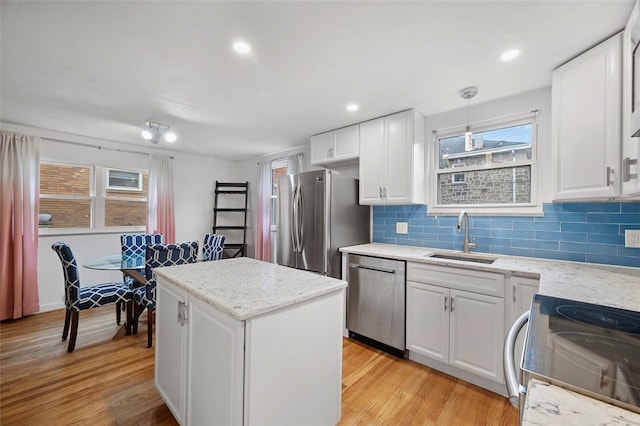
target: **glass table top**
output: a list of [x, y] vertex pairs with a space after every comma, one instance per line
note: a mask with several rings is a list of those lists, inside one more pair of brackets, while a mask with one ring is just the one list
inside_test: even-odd
[[116, 270], [139, 269], [143, 269], [145, 266], [145, 259], [143, 255], [137, 256], [124, 256], [121, 254], [114, 254], [91, 259], [84, 263], [83, 266], [90, 269], [105, 270]]

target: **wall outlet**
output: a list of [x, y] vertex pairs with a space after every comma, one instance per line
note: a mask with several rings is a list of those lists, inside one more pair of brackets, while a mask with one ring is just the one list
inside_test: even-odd
[[640, 248], [640, 230], [625, 229], [625, 247], [638, 248]]
[[408, 234], [408, 222], [396, 222], [396, 233], [399, 234]]

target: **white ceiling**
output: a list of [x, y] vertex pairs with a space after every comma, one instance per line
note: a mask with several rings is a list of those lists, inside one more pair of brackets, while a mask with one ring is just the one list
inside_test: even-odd
[[[236, 161], [305, 144], [310, 135], [412, 107], [427, 115], [467, 106], [458, 92], [470, 84], [480, 87], [474, 104], [550, 85], [552, 69], [624, 27], [634, 0], [584, 1], [502, 1], [346, 2], [76, 1], [1, 1], [0, 121], [26, 125], [145, 146], [150, 144], [139, 136], [144, 121], [154, 119], [170, 123], [180, 139], [171, 146], [161, 141], [159, 147]], [[253, 46], [252, 55], [243, 58], [232, 52], [231, 43], [241, 38]], [[523, 52], [514, 62], [502, 63], [498, 57], [505, 49], [517, 47]], [[360, 110], [349, 114], [344, 107], [351, 101], [360, 104]]]

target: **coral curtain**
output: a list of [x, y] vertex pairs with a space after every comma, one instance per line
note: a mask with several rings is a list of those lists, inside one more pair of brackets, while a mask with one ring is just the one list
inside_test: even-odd
[[6, 131], [0, 131], [1, 139], [0, 176], [0, 320], [19, 318], [39, 311], [39, 302], [37, 276], [38, 242], [39, 185], [40, 138]]
[[271, 262], [271, 220], [270, 216], [272, 188], [272, 171], [270, 162], [267, 161], [259, 165], [258, 194], [257, 223], [256, 230], [257, 230], [255, 255], [256, 259]]
[[146, 229], [147, 233], [159, 233], [164, 235], [164, 244], [175, 243], [175, 222], [172, 159], [166, 156], [151, 155], [150, 160], [149, 185], [147, 208], [147, 224]]

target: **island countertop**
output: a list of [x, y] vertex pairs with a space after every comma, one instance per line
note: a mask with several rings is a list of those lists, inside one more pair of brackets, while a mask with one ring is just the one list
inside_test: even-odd
[[347, 282], [322, 275], [243, 257], [159, 268], [153, 271], [155, 275], [184, 290], [188, 293], [238, 320], [244, 320], [345, 288]]

